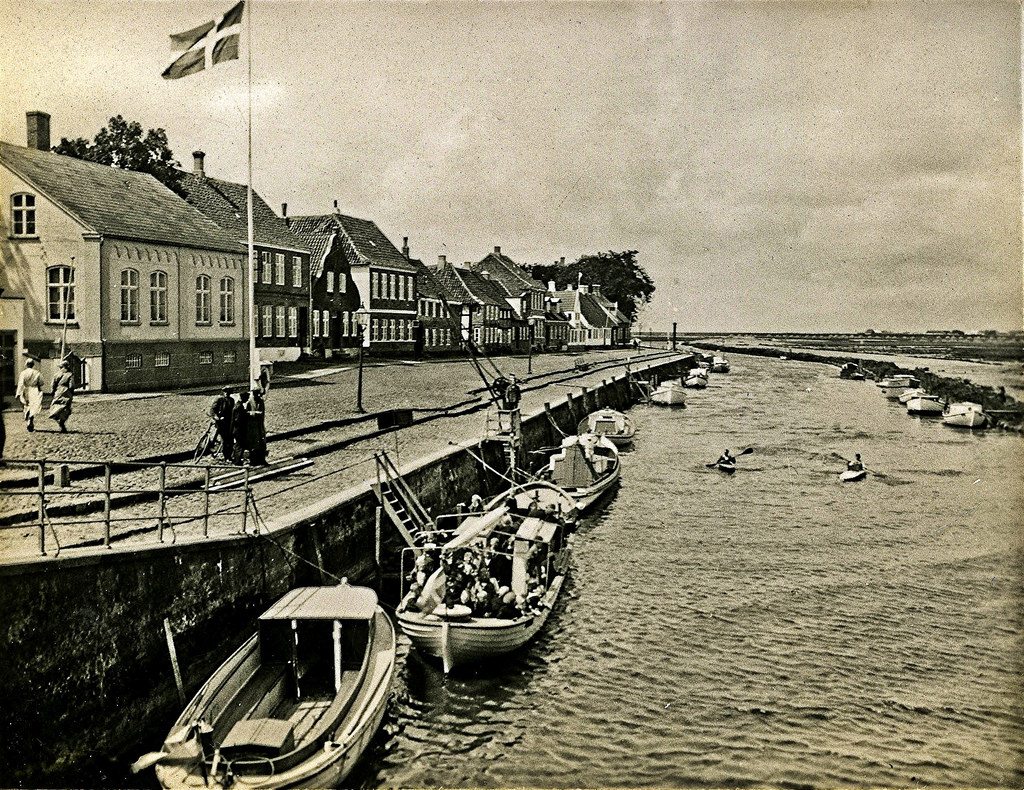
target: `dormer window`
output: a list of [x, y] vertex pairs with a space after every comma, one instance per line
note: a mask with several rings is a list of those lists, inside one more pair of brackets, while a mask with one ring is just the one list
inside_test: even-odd
[[36, 230], [35, 195], [28, 193], [16, 193], [11, 196], [12, 235], [16, 237], [36, 237]]

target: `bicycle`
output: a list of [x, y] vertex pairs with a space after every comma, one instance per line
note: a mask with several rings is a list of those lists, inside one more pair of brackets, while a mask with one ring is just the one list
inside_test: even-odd
[[210, 424], [205, 432], [200, 438], [196, 445], [193, 457], [193, 463], [197, 463], [207, 454], [214, 455], [218, 452], [221, 446], [221, 442], [218, 430], [216, 424], [211, 420]]

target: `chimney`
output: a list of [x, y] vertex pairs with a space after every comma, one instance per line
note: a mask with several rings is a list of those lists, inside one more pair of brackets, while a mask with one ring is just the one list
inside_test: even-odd
[[438, 256], [438, 264], [442, 266], [446, 265], [447, 261], [446, 260], [446, 256], [447, 255], [441, 254], [439, 255]]
[[333, 204], [333, 208], [335, 213], [339, 213], [338, 208], [338, 201], [334, 199]]
[[410, 256], [410, 251], [408, 243], [408, 237], [403, 237], [403, 242], [402, 253], [404, 257], [408, 260]]
[[560, 257], [559, 265], [564, 266], [565, 264], [565, 257], [563, 256]]
[[50, 151], [50, 114], [40, 111], [30, 111], [26, 113], [27, 127], [27, 147], [43, 151]]
[[198, 177], [204, 177], [205, 175], [204, 165], [205, 153], [199, 149], [193, 152], [194, 165], [193, 172]]
[[282, 217], [285, 221], [286, 226], [290, 227], [290, 220], [287, 214], [287, 203], [281, 203], [281, 213]]
[[501, 249], [500, 246], [495, 246], [494, 249], [494, 253], [498, 255], [502, 254], [501, 253]]

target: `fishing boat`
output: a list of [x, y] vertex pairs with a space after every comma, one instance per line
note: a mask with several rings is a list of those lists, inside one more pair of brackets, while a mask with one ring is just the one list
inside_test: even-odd
[[714, 356], [711, 366], [712, 372], [719, 373], [726, 373], [730, 371], [730, 366], [727, 360], [720, 356]]
[[989, 418], [980, 404], [969, 402], [949, 403], [942, 412], [942, 423], [955, 427], [982, 428], [988, 424]]
[[543, 477], [568, 494], [573, 500], [581, 513], [589, 508], [618, 482], [621, 473], [617, 447], [605, 437], [590, 433], [566, 437], [558, 450], [549, 459]]
[[155, 765], [156, 776], [163, 788], [280, 788], [337, 787], [346, 778], [377, 731], [390, 698], [395, 671], [396, 641], [394, 628], [372, 589], [342, 584], [335, 586], [297, 588], [289, 592], [259, 617], [257, 630], [205, 683], [173, 725], [160, 751], [142, 757], [132, 770]]
[[885, 396], [890, 399], [898, 399], [901, 394], [906, 390], [920, 387], [920, 381], [912, 375], [904, 374], [897, 374], [897, 375], [886, 377], [876, 384], [882, 391]]
[[675, 407], [685, 407], [685, 389], [682, 383], [677, 379], [673, 379], [660, 383], [651, 393], [650, 399], [653, 404]]
[[945, 404], [938, 396], [925, 393], [908, 399], [905, 403], [908, 414], [927, 416], [928, 415], [941, 415], [944, 410]]
[[421, 653], [441, 660], [445, 674], [456, 667], [512, 652], [526, 644], [545, 624], [559, 596], [569, 569], [576, 510], [573, 498], [550, 483], [537, 481], [514, 488], [498, 497], [484, 513], [465, 519], [448, 542], [434, 551], [427, 550], [416, 562], [414, 581], [396, 611], [399, 627]]
[[626, 414], [609, 408], [605, 408], [591, 413], [579, 423], [578, 430], [579, 434], [590, 433], [603, 436], [617, 446], [624, 446], [632, 443], [635, 433], [635, 428], [630, 417]]
[[706, 369], [702, 368], [694, 368], [687, 373], [683, 380], [683, 385], [688, 388], [706, 388], [708, 385], [708, 373]]
[[848, 470], [843, 471], [839, 476], [841, 482], [854, 482], [862, 480], [867, 476], [867, 470], [862, 469], [858, 470]]

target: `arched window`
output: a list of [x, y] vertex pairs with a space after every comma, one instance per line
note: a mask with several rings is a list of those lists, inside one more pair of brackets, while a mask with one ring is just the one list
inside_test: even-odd
[[128, 323], [139, 322], [138, 270], [129, 268], [121, 271], [120, 278], [120, 321]]
[[74, 270], [71, 266], [55, 266], [47, 269], [48, 301], [48, 319], [54, 321], [75, 320], [75, 303]]
[[36, 233], [36, 220], [35, 195], [28, 193], [15, 193], [11, 197], [12, 235], [18, 237], [34, 237]]
[[210, 291], [211, 285], [210, 277], [206, 275], [201, 275], [196, 278], [196, 317], [195, 319], [197, 324], [207, 324], [211, 323], [211, 295]]
[[220, 306], [219, 321], [222, 324], [233, 324], [235, 320], [234, 287], [233, 279], [229, 277], [220, 278], [219, 289], [219, 308]]
[[162, 271], [156, 271], [150, 274], [150, 322], [159, 324], [167, 322], [167, 274]]

